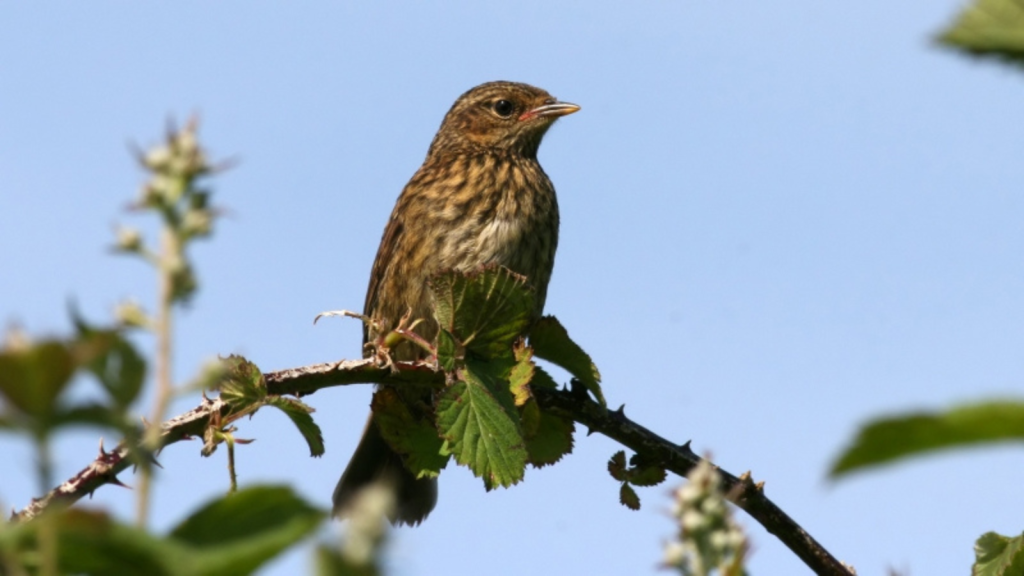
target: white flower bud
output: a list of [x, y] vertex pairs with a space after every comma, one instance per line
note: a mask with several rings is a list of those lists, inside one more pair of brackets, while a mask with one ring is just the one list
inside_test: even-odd
[[126, 252], [138, 252], [142, 246], [142, 240], [140, 232], [133, 228], [119, 226], [116, 230], [116, 249]]
[[143, 162], [145, 166], [154, 171], [162, 171], [166, 169], [171, 159], [171, 150], [165, 146], [157, 146], [148, 151], [143, 158]]
[[115, 307], [114, 314], [116, 320], [121, 324], [125, 326], [140, 327], [144, 327], [148, 325], [148, 318], [140, 305], [136, 302], [130, 300], [121, 302]]
[[684, 561], [687, 554], [687, 548], [682, 543], [673, 541], [674, 542], [668, 542], [665, 547], [663, 560], [666, 566], [680, 566]]
[[707, 524], [705, 515], [693, 510], [688, 510], [683, 513], [680, 524], [685, 531], [698, 531], [703, 529]]

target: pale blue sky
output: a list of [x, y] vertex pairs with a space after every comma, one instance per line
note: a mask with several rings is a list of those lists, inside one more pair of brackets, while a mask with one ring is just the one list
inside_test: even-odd
[[[823, 478], [830, 462], [864, 419], [885, 412], [944, 407], [957, 400], [1018, 394], [1024, 379], [1024, 222], [1020, 73], [995, 64], [972, 62], [929, 41], [962, 5], [959, 1], [903, 3], [738, 2], [290, 3], [9, 3], [0, 9], [0, 323], [18, 322], [35, 334], [67, 332], [66, 303], [72, 296], [93, 320], [106, 319], [117, 300], [133, 295], [151, 303], [152, 277], [140, 264], [106, 254], [114, 221], [144, 224], [122, 210], [142, 180], [125, 144], [157, 142], [166, 118], [200, 112], [203, 139], [217, 156], [239, 158], [239, 166], [215, 181], [216, 203], [230, 210], [215, 239], [194, 248], [203, 289], [180, 323], [177, 372], [182, 381], [210, 354], [242, 353], [269, 370], [359, 355], [359, 326], [343, 320], [311, 325], [320, 310], [360, 307], [375, 249], [395, 197], [421, 161], [444, 112], [459, 94], [480, 82], [502, 79], [533, 83], [584, 108], [551, 130], [539, 154], [558, 191], [564, 225], [548, 305], [599, 364], [609, 402], [658, 433], [713, 454], [723, 467], [766, 481], [768, 495], [838, 556], [870, 575], [892, 566], [916, 574], [965, 574], [975, 538], [988, 529], [1014, 534], [1024, 529], [1014, 487], [1022, 481], [1017, 447], [936, 456], [829, 485]], [[604, 463], [618, 447], [604, 438], [578, 436], [576, 452], [555, 468], [529, 472], [524, 485], [487, 494], [466, 469], [450, 467], [442, 477], [439, 507], [423, 527], [395, 532], [392, 564], [396, 575], [489, 574], [655, 574], [663, 540], [672, 534], [667, 493], [679, 480], [641, 492], [645, 508], [636, 514], [621, 507]], [[262, 412], [239, 433], [260, 439], [239, 452], [241, 482], [288, 482], [324, 507], [364, 424], [369, 387], [326, 391], [309, 398], [327, 440], [327, 455], [315, 459], [280, 415]], [[223, 453], [202, 460], [198, 444], [177, 444], [164, 453], [154, 523], [164, 528], [228, 485]], [[20, 508], [35, 492], [26, 444], [0, 436], [0, 500]], [[807, 573], [789, 551], [740, 512], [756, 543], [750, 571], [762, 575]], [[88, 431], [60, 442], [58, 472], [68, 476], [94, 455], [97, 433]], [[105, 487], [93, 500], [128, 515], [134, 499], [126, 490]], [[263, 574], [294, 574], [310, 561], [305, 550], [267, 567]]]

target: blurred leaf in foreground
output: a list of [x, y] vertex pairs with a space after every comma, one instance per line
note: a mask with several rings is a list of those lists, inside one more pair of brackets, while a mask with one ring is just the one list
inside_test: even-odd
[[975, 0], [971, 5], [964, 9], [953, 24], [938, 35], [938, 41], [954, 48], [962, 50], [971, 55], [996, 57], [1017, 65], [1024, 65], [1024, 0]]
[[884, 418], [870, 422], [861, 429], [853, 443], [833, 464], [830, 474], [834, 479], [853, 471], [929, 452], [975, 444], [1011, 441], [1024, 441], [1024, 402], [1014, 401], [995, 401], [956, 407], [945, 412], [915, 413]]

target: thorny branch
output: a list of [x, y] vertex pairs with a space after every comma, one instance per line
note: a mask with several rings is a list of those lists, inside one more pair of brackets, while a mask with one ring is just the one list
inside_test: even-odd
[[[681, 445], [669, 441], [627, 418], [622, 410], [608, 411], [589, 398], [583, 390], [575, 387], [570, 390], [534, 389], [533, 393], [542, 409], [573, 420], [630, 448], [648, 465], [660, 465], [684, 478], [701, 460], [689, 447], [689, 442]], [[269, 394], [304, 396], [326, 387], [367, 383], [397, 385], [444, 386], [444, 376], [425, 363], [395, 362], [394, 370], [380, 367], [372, 359], [319, 364], [263, 374]], [[748, 473], [738, 477], [720, 469], [726, 491], [736, 495], [734, 502], [780, 540], [818, 575], [847, 576], [855, 574], [833, 556], [781, 509], [765, 496], [762, 484], [755, 484]], [[76, 475], [14, 515], [14, 520], [29, 520], [50, 506], [59, 503], [71, 504], [106, 484], [120, 484], [115, 476], [132, 465], [127, 447], [120, 445], [111, 452], [102, 451], [94, 461]], [[227, 404], [219, 400], [204, 399], [200, 406], [162, 424], [162, 447], [201, 434], [214, 416], [231, 421]]]

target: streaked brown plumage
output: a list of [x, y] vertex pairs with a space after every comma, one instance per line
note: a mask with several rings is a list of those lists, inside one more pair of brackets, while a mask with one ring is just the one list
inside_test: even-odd
[[[415, 331], [429, 341], [436, 337], [437, 326], [433, 319], [426, 280], [441, 270], [469, 271], [487, 264], [499, 264], [526, 276], [536, 293], [535, 320], [542, 313], [557, 243], [559, 216], [554, 187], [535, 157], [542, 138], [555, 119], [579, 110], [577, 105], [559, 102], [541, 89], [520, 83], [492, 82], [475, 87], [461, 96], [447, 113], [423, 163], [399, 196], [387, 225], [371, 273], [364, 313], [380, 322], [382, 335], [369, 328], [364, 329], [364, 342], [371, 342], [396, 327], [403, 315], [425, 319]], [[361, 441], [334, 491], [334, 511], [340, 515], [364, 485], [385, 476], [397, 485], [398, 504], [392, 522], [414, 524], [421, 522], [435, 506], [437, 494], [436, 480], [417, 479], [404, 466], [401, 459], [382, 438], [371, 415]], [[390, 350], [395, 361], [421, 359], [423, 350], [406, 341]], [[422, 403], [429, 411], [430, 398], [421, 398]]]

